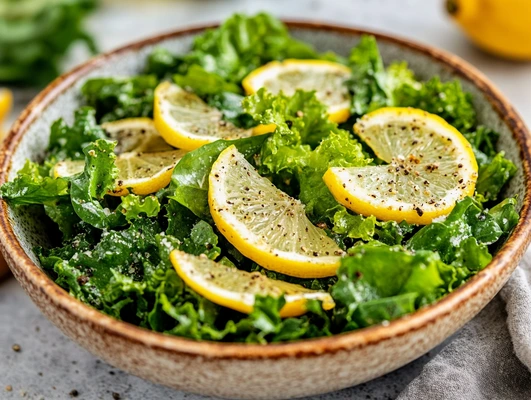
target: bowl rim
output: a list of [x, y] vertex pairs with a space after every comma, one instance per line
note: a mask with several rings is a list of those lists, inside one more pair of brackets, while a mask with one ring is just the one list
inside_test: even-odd
[[[251, 344], [201, 341], [154, 332], [110, 317], [74, 298], [46, 275], [43, 270], [30, 259], [21, 246], [11, 226], [7, 211], [7, 204], [2, 200], [0, 204], [0, 237], [2, 251], [10, 263], [16, 277], [23, 275], [58, 307], [81, 322], [86, 322], [110, 338], [122, 339], [160, 351], [179, 355], [198, 356], [208, 359], [276, 359], [288, 357], [308, 357], [369, 346], [417, 331], [441, 318], [446, 317], [472, 298], [477, 297], [500, 275], [509, 275], [531, 240], [531, 143], [528, 130], [518, 114], [508, 101], [482, 73], [462, 59], [445, 51], [426, 45], [419, 44], [406, 39], [365, 29], [312, 21], [282, 20], [291, 29], [302, 29], [318, 31], [329, 31], [341, 34], [359, 35], [366, 34], [374, 35], [378, 41], [388, 42], [428, 56], [448, 68], [452, 73], [471, 82], [481, 91], [510, 130], [519, 147], [526, 187], [519, 221], [513, 232], [488, 266], [463, 285], [437, 302], [422, 308], [414, 313], [388, 323], [326, 337], [263, 345]], [[76, 83], [95, 68], [122, 54], [156, 44], [168, 39], [195, 34], [220, 24], [200, 24], [147, 38], [102, 54], [91, 59], [57, 78], [33, 99], [13, 124], [0, 149], [0, 186], [7, 181], [11, 163], [11, 157], [28, 128], [38, 119], [41, 112], [52, 103], [57, 96]]]

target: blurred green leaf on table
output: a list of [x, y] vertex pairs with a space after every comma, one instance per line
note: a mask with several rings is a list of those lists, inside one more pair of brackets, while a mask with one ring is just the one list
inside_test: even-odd
[[14, 85], [25, 85], [40, 86], [47, 83], [59, 75], [61, 63], [66, 53], [75, 42], [84, 42], [91, 52], [96, 52], [96, 46], [92, 39], [83, 29], [83, 22], [85, 18], [98, 4], [99, 0], [0, 0], [0, 83]]

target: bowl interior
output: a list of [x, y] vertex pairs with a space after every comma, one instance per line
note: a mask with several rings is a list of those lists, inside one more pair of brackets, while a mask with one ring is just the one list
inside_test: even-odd
[[[74, 111], [83, 104], [80, 95], [80, 88], [87, 78], [103, 76], [124, 76], [142, 73], [147, 55], [156, 47], [164, 47], [175, 53], [185, 53], [190, 49], [194, 34], [188, 33], [179, 36], [167, 37], [156, 43], [151, 42], [140, 47], [127, 49], [100, 60], [79, 79], [56, 96], [40, 114], [28, 127], [18, 146], [14, 150], [8, 175], [11, 180], [28, 158], [35, 161], [41, 159], [48, 144], [51, 123], [59, 118], [64, 118], [68, 124], [72, 122]], [[516, 175], [511, 181], [506, 190], [506, 195], [511, 196], [518, 195], [519, 207], [521, 207], [525, 192], [523, 164], [518, 144], [502, 117], [494, 108], [489, 97], [476, 84], [441, 61], [426, 53], [386, 38], [379, 38], [378, 42], [384, 61], [388, 63], [395, 60], [406, 61], [416, 74], [424, 80], [438, 74], [442, 80], [459, 79], [465, 89], [472, 94], [480, 123], [496, 130], [500, 133], [499, 150], [505, 151], [507, 157], [513, 161], [518, 168]], [[14, 233], [28, 256], [38, 265], [38, 260], [32, 249], [36, 246], [46, 246], [49, 242], [49, 227], [40, 213], [30, 208], [9, 209], [9, 215]], [[359, 39], [359, 34], [354, 32], [340, 32], [315, 28], [298, 26], [291, 29], [294, 36], [314, 45], [320, 51], [333, 51], [346, 57]]]

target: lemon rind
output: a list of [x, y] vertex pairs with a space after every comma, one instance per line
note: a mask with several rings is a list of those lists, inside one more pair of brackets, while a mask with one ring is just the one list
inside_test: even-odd
[[[170, 115], [168, 106], [164, 106], [164, 99], [170, 91], [183, 90], [182, 88], [169, 82], [163, 82], [155, 88], [154, 103], [154, 121], [155, 127], [166, 142], [171, 145], [178, 148], [190, 151], [194, 150], [204, 145], [223, 139], [230, 139], [234, 137], [206, 136], [196, 135], [183, 129], [177, 121]], [[248, 130], [236, 128], [243, 135], [237, 137], [253, 136], [253, 128]]]

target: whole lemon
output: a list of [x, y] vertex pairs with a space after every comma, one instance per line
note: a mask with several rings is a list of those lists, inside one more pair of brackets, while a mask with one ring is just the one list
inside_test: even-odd
[[493, 54], [507, 58], [521, 60], [531, 60], [531, 0], [446, 0], [446, 7], [450, 15], [463, 29], [473, 42], [483, 49]]

